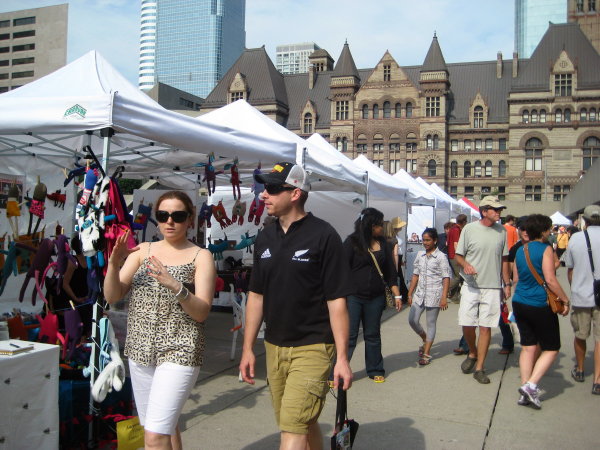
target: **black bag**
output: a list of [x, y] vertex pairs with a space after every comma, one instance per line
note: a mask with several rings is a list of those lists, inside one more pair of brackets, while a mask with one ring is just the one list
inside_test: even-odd
[[352, 449], [353, 444], [359, 427], [358, 423], [352, 419], [348, 419], [347, 412], [347, 392], [340, 386], [338, 390], [336, 412], [334, 433], [331, 439], [331, 450], [341, 450]]
[[593, 280], [593, 288], [594, 298], [596, 306], [600, 308], [600, 279], [595, 279], [595, 271], [590, 241], [588, 232], [585, 229], [584, 233], [586, 240], [588, 250], [588, 254], [590, 262]]

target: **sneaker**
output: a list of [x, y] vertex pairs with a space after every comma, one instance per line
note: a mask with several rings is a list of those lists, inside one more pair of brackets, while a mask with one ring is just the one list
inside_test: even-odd
[[468, 374], [472, 372], [476, 364], [477, 358], [472, 358], [468, 355], [467, 357], [463, 362], [461, 365], [461, 369], [464, 374]]
[[473, 373], [473, 378], [481, 384], [488, 384], [490, 383], [490, 379], [486, 375], [484, 370], [478, 370]]
[[529, 400], [531, 406], [536, 409], [541, 409], [541, 401], [539, 397], [540, 393], [539, 389], [535, 388], [535, 389], [531, 387], [527, 382], [519, 388], [520, 394], [525, 397]]
[[520, 395], [519, 399], [517, 403], [521, 406], [526, 406], [530, 404], [529, 400], [528, 399], [525, 395]]

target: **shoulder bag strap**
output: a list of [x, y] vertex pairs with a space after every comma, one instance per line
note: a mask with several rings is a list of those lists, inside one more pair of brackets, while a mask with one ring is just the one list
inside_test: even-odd
[[368, 249], [369, 253], [370, 254], [376, 268], [383, 282], [387, 285], [387, 284], [385, 281], [384, 277], [376, 259], [374, 255], [370, 249], [369, 250]]
[[593, 257], [589, 235], [587, 230], [584, 230], [584, 233], [587, 245], [588, 253], [589, 258], [592, 272], [592, 276], [595, 280], [595, 270], [594, 266]]
[[546, 284], [539, 274], [535, 269], [532, 264], [529, 253], [528, 248], [528, 243], [526, 243], [523, 247], [526, 260], [529, 269], [532, 274], [538, 283], [539, 284], [545, 288]]

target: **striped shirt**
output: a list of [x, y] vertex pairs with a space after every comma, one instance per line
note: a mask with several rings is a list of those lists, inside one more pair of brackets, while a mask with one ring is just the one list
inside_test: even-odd
[[443, 278], [451, 278], [451, 269], [446, 255], [437, 248], [428, 256], [424, 250], [419, 252], [415, 260], [414, 265], [413, 274], [420, 276], [413, 297], [413, 302], [419, 305], [424, 305], [426, 307], [439, 307], [441, 297], [443, 290]]

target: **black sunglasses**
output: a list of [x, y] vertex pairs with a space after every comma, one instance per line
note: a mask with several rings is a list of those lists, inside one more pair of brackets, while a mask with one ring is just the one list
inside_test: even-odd
[[291, 191], [297, 188], [283, 185], [265, 184], [265, 188], [266, 192], [270, 195], [275, 195], [279, 194], [284, 191]]
[[497, 212], [501, 212], [503, 209], [504, 208], [499, 208], [489, 207], [485, 209], [488, 210], [493, 210]]
[[170, 216], [175, 223], [182, 223], [189, 217], [190, 213], [187, 211], [182, 210], [180, 211], [174, 211], [170, 213], [167, 211], [161, 210], [157, 210], [155, 216], [156, 214], [156, 220], [160, 223], [166, 223]]

